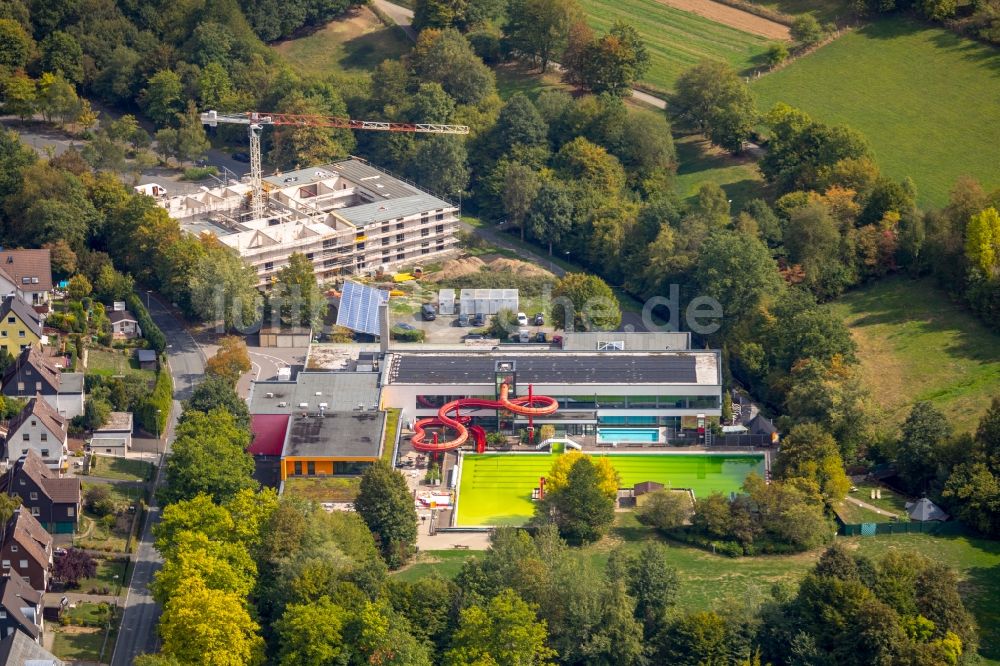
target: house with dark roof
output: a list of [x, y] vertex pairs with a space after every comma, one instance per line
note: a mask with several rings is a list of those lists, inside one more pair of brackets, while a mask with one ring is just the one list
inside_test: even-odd
[[18, 507], [3, 527], [0, 537], [0, 571], [3, 575], [19, 576], [29, 583], [33, 589], [43, 592], [47, 589], [53, 560], [53, 538], [31, 514], [23, 507]]
[[0, 580], [0, 635], [6, 637], [18, 631], [23, 632], [35, 642], [40, 642], [43, 629], [43, 620], [42, 593], [34, 589], [18, 575], [4, 575]]
[[53, 287], [50, 253], [50, 249], [18, 249], [0, 251], [0, 294], [15, 294], [33, 307], [47, 309]]
[[0, 666], [65, 666], [65, 662], [57, 658], [21, 631], [15, 631], [0, 640]]
[[4, 349], [14, 357], [27, 347], [37, 343], [44, 342], [41, 317], [34, 309], [15, 294], [5, 295], [0, 303], [0, 349]]
[[4, 372], [1, 392], [6, 396], [28, 399], [39, 394], [53, 407], [60, 416], [69, 419], [84, 413], [84, 373], [62, 372], [63, 357], [46, 355], [39, 345], [32, 345], [22, 351]]
[[30, 399], [20, 413], [11, 420], [3, 450], [3, 457], [9, 466], [30, 451], [34, 451], [40, 456], [44, 463], [53, 469], [62, 470], [66, 468], [68, 452], [68, 434], [67, 419], [59, 415], [39, 394]]
[[141, 337], [142, 332], [137, 319], [135, 315], [127, 310], [111, 310], [106, 313], [112, 327], [112, 336], [116, 339], [129, 339]]
[[34, 451], [30, 451], [27, 455], [19, 459], [0, 479], [0, 491], [12, 496], [16, 495], [20, 497], [24, 508], [49, 532], [54, 534], [71, 533], [75, 531], [81, 508], [82, 494], [81, 482], [79, 478], [59, 477], [57, 473], [49, 469]]

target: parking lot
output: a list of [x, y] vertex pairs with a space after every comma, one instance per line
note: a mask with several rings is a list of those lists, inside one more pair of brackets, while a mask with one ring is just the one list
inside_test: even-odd
[[[448, 315], [436, 314], [434, 321], [426, 321], [422, 318], [421, 313], [417, 313], [396, 318], [390, 323], [394, 326], [411, 327], [425, 331], [426, 342], [442, 344], [449, 343], [460, 343], [469, 335], [475, 335], [481, 331], [482, 327], [472, 326], [474, 322], [470, 319], [467, 326], [459, 326], [459, 315]], [[545, 334], [546, 341], [550, 341], [555, 330], [546, 319], [543, 325], [535, 325], [532, 320], [535, 313], [528, 313], [528, 325], [514, 329], [526, 329], [529, 333], [530, 342], [537, 342], [537, 335], [540, 331]], [[484, 326], [489, 326], [491, 317], [485, 317]]]

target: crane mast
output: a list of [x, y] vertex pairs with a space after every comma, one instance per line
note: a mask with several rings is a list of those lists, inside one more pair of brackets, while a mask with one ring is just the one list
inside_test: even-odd
[[346, 118], [301, 114], [288, 114], [257, 112], [233, 113], [221, 113], [211, 110], [200, 114], [201, 123], [213, 127], [219, 124], [239, 124], [248, 126], [250, 145], [250, 159], [251, 213], [254, 219], [261, 219], [265, 213], [260, 141], [264, 125], [350, 129], [354, 130], [444, 134], [469, 134], [468, 126], [431, 123], [402, 123], [383, 121], [365, 121]]

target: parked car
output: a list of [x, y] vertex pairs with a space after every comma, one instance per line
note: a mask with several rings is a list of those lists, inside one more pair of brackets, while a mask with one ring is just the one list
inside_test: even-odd
[[529, 330], [525, 329], [520, 329], [516, 335], [515, 340], [517, 342], [524, 343], [528, 343], [531, 339], [531, 335]]
[[547, 342], [546, 338], [546, 334], [543, 330], [536, 333], [535, 342], [541, 343], [545, 343]]
[[561, 335], [553, 335], [551, 342], [553, 345], [561, 347], [563, 342], [563, 336]]
[[421, 316], [424, 321], [432, 321], [436, 319], [436, 312], [433, 304], [429, 303], [424, 303], [421, 308]]
[[394, 327], [403, 330], [407, 330], [407, 331], [416, 329], [415, 328], [415, 327], [409, 324], [405, 323], [398, 323], [394, 325]]
[[518, 326], [528, 326], [528, 319], [526, 314], [522, 312], [518, 312], [516, 316]]
[[472, 325], [475, 327], [482, 327], [486, 325], [485, 315], [482, 313], [476, 313], [473, 318]]
[[483, 334], [473, 333], [469, 333], [462, 338], [465, 340], [482, 340], [486, 338]]
[[468, 327], [470, 324], [470, 319], [468, 315], [464, 313], [458, 314], [457, 325], [460, 327]]
[[250, 163], [250, 155], [245, 152], [234, 152], [231, 156], [233, 160], [240, 162], [246, 163]]
[[539, 312], [534, 315], [533, 322], [534, 326], [544, 326], [545, 322], [543, 313]]

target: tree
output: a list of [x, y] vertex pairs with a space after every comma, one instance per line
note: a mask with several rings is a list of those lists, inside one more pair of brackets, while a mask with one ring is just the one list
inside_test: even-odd
[[686, 494], [679, 491], [661, 490], [645, 495], [636, 512], [640, 521], [661, 530], [670, 530], [682, 526], [689, 518], [692, 512], [692, 507], [690, 499]]
[[990, 207], [971, 217], [966, 232], [965, 255], [971, 266], [987, 278], [992, 279], [1000, 277], [1000, 213], [995, 207]]
[[496, 144], [501, 151], [510, 152], [515, 146], [540, 146], [547, 143], [548, 129], [547, 124], [530, 99], [522, 93], [516, 93], [509, 98], [501, 109], [496, 123], [491, 131], [494, 136]]
[[82, 424], [85, 429], [89, 431], [97, 430], [107, 422], [110, 416], [111, 406], [106, 400], [96, 398], [92, 398], [87, 401], [85, 406], [82, 420]]
[[43, 248], [48, 249], [50, 253], [52, 269], [57, 277], [68, 277], [76, 273], [77, 267], [77, 258], [76, 254], [64, 239], [58, 239], [54, 241], [44, 244]]
[[92, 290], [92, 286], [89, 280], [82, 273], [74, 276], [69, 280], [69, 284], [67, 288], [67, 296], [72, 300], [81, 300], [91, 294]]
[[409, 59], [414, 73], [422, 82], [437, 82], [459, 104], [478, 105], [495, 93], [495, 75], [473, 51], [465, 37], [455, 29], [449, 28], [444, 30], [426, 29], [421, 32]]
[[163, 567], [156, 572], [151, 588], [155, 600], [165, 606], [174, 595], [182, 592], [189, 581], [199, 579], [209, 590], [233, 594], [240, 598], [246, 598], [254, 587], [257, 574], [257, 569], [247, 550], [242, 545], [214, 540], [199, 532], [184, 531], [175, 534], [175, 543], [171, 544], [170, 557], [165, 559]]
[[80, 102], [73, 85], [60, 74], [54, 74], [46, 72], [42, 74], [37, 83], [38, 89], [37, 102], [38, 108], [48, 122], [55, 118], [60, 120], [64, 124], [73, 121], [80, 108]]
[[614, 520], [614, 511], [615, 499], [609, 496], [602, 484], [602, 479], [597, 467], [588, 457], [584, 456], [577, 460], [570, 470], [565, 485], [554, 491], [549, 491], [543, 501], [536, 504], [535, 521], [542, 524], [550, 522], [556, 525], [561, 536], [571, 543], [586, 543], [598, 540], [604, 535]]
[[[676, 569], [667, 564], [669, 556], [665, 545], [655, 542], [648, 542], [637, 552], [631, 552], [621, 547], [612, 552], [608, 567], [610, 579], [618, 578], [625, 581], [628, 592], [636, 600], [635, 617], [642, 623], [646, 639], [650, 641], [661, 632], [667, 623], [668, 612], [677, 602], [679, 583]], [[690, 502], [685, 498], [685, 511], [690, 508]], [[676, 496], [681, 493], [671, 493]]]
[[445, 28], [454, 27], [463, 20], [468, 4], [467, 0], [418, 0], [415, 4], [412, 24], [414, 29], [420, 31], [426, 28]]
[[673, 103], [675, 115], [695, 125], [714, 143], [731, 152], [741, 152], [744, 143], [751, 135], [758, 118], [754, 98], [747, 85], [730, 65], [717, 61], [704, 61], [682, 73], [677, 82]]
[[78, 41], [71, 34], [57, 30], [45, 36], [40, 45], [41, 54], [40, 65], [42, 72], [59, 74], [71, 83], [79, 85], [83, 82], [83, 51]]
[[782, 63], [788, 58], [789, 54], [788, 48], [784, 42], [776, 42], [769, 45], [767, 50], [765, 53], [765, 57], [769, 65], [773, 67]]
[[318, 286], [312, 261], [302, 254], [295, 252], [289, 258], [288, 264], [277, 272], [277, 288], [272, 293], [272, 308], [277, 307], [283, 323], [292, 326], [304, 326], [316, 331], [321, 329], [328, 306], [326, 298]]
[[2, 81], [3, 99], [3, 108], [6, 113], [16, 115], [23, 122], [33, 115], [37, 108], [37, 97], [35, 83], [20, 70], [13, 74], [3, 77]]
[[259, 627], [250, 616], [242, 599], [233, 593], [210, 590], [199, 578], [193, 578], [181, 587], [165, 605], [160, 625], [164, 654], [175, 658], [183, 664], [210, 666], [254, 666], [263, 662], [263, 641], [258, 634]]
[[501, 195], [504, 211], [510, 219], [520, 230], [522, 241], [525, 236], [526, 220], [540, 188], [539, 180], [536, 173], [529, 166], [516, 162], [506, 165], [503, 191]]
[[191, 305], [194, 313], [204, 321], [221, 321], [226, 330], [249, 326], [258, 319], [258, 309], [261, 299], [257, 286], [257, 271], [246, 264], [235, 252], [214, 241], [206, 245], [206, 254], [201, 257], [193, 268], [190, 280]]
[[664, 663], [680, 666], [720, 666], [731, 663], [726, 619], [713, 611], [688, 614], [678, 618], [662, 636], [658, 654]]
[[216, 409], [206, 414], [196, 413], [187, 418], [177, 427], [175, 440], [166, 464], [166, 484], [160, 491], [164, 504], [191, 498], [200, 493], [208, 494], [217, 502], [223, 502], [231, 498], [244, 488], [254, 488], [258, 485], [252, 478], [254, 463], [252, 457], [244, 451], [249, 443], [249, 433], [237, 427], [233, 416], [221, 409]]
[[578, 188], [608, 195], [619, 194], [625, 185], [625, 172], [617, 158], [608, 153], [606, 149], [589, 141], [583, 137], [579, 137], [563, 145], [555, 157], [555, 163], [562, 176], [569, 182], [573, 182]]
[[140, 95], [139, 101], [148, 116], [156, 123], [164, 125], [175, 120], [178, 113], [182, 110], [183, 88], [180, 77], [173, 71], [168, 69], [158, 71], [147, 80], [147, 85]]
[[181, 533], [199, 533], [215, 543], [233, 543], [235, 524], [229, 509], [213, 502], [212, 496], [200, 492], [189, 499], [181, 499], [164, 507], [161, 521], [154, 526], [155, 548], [166, 558], [173, 558], [182, 540]]
[[[272, 147], [268, 157], [280, 168], [293, 168], [308, 164], [318, 164], [345, 157], [354, 147], [354, 135], [348, 130], [331, 130], [326, 128], [296, 125], [276, 128], [272, 136]], [[334, 88], [328, 87], [308, 95], [299, 90], [294, 90], [277, 102], [277, 110], [283, 113], [335, 116], [347, 116], [347, 109], [343, 100]]]
[[178, 115], [177, 140], [173, 155], [180, 160], [189, 160], [201, 156], [209, 149], [210, 145], [194, 101], [189, 101], [186, 112]]
[[111, 493], [110, 486], [102, 484], [90, 486], [84, 494], [84, 506], [91, 512], [100, 517], [106, 516], [115, 512], [117, 508], [116, 503]]
[[621, 323], [621, 312], [619, 303], [608, 285], [597, 276], [580, 273], [567, 273], [556, 285], [552, 293], [553, 300], [552, 313], [553, 326], [567, 330], [585, 331], [590, 330], [615, 330]]
[[778, 268], [766, 246], [756, 238], [747, 238], [737, 233], [719, 232], [709, 237], [702, 247], [695, 270], [695, 279], [702, 295], [713, 298], [722, 305], [722, 327], [725, 334], [730, 333], [780, 291], [783, 286], [778, 272]]
[[355, 509], [370, 529], [383, 558], [390, 568], [398, 568], [410, 558], [414, 551], [417, 533], [417, 520], [412, 498], [404, 477], [380, 460], [367, 468], [361, 479], [358, 496], [355, 501]]
[[650, 65], [650, 59], [644, 43], [634, 27], [621, 21], [614, 21], [608, 34], [586, 44], [576, 58], [574, 64], [577, 69], [571, 73], [584, 87], [596, 93], [608, 93], [618, 98], [630, 94], [632, 85], [643, 77]]
[[815, 17], [810, 14], [800, 14], [793, 20], [790, 31], [793, 40], [804, 46], [810, 46], [815, 44], [823, 38], [824, 34], [823, 29]]
[[459, 626], [452, 636], [451, 647], [444, 657], [444, 665], [449, 666], [548, 666], [556, 655], [546, 644], [546, 622], [536, 618], [535, 608], [525, 602], [512, 589], [506, 589], [491, 599], [484, 607], [475, 605], [465, 609], [460, 613]]
[[616, 498], [621, 483], [619, 474], [613, 466], [610, 459], [606, 457], [595, 458], [576, 450], [570, 450], [555, 458], [546, 481], [546, 492], [556, 492], [566, 487], [569, 482], [569, 475], [572, 469], [580, 459], [586, 458], [594, 464], [599, 477], [599, 485], [602, 491], [611, 498]]
[[325, 596], [316, 601], [308, 604], [291, 604], [285, 610], [275, 628], [279, 642], [279, 665], [284, 666], [307, 666], [329, 664], [336, 664], [343, 653], [349, 649], [344, 643], [343, 636], [346, 626], [351, 618], [345, 610]]
[[541, 184], [528, 212], [525, 222], [534, 237], [548, 246], [550, 256], [552, 255], [553, 247], [559, 245], [568, 235], [573, 225], [574, 206], [567, 187], [560, 181], [546, 178]]
[[795, 478], [805, 478], [815, 482], [819, 487], [826, 502], [833, 503], [842, 500], [850, 489], [851, 483], [845, 472], [837, 443], [831, 435], [818, 425], [810, 423], [805, 423], [796, 426], [789, 431], [782, 441], [779, 455], [773, 467], [773, 472], [777, 478], [787, 480]]
[[419, 184], [431, 191], [447, 197], [458, 197], [468, 184], [469, 178], [469, 170], [467, 164], [467, 155], [463, 139], [457, 136], [435, 135], [418, 141], [417, 148], [412, 164], [411, 174]]
[[33, 39], [17, 21], [7, 18], [0, 18], [0, 66], [12, 70], [23, 69], [34, 51], [35, 44]]
[[516, 50], [534, 57], [544, 72], [552, 60], [560, 58], [568, 45], [571, 26], [582, 21], [582, 11], [575, 0], [514, 0], [508, 10], [509, 20], [506, 31], [510, 43]]
[[899, 475], [906, 482], [908, 490], [915, 494], [924, 493], [937, 474], [937, 455], [939, 446], [951, 435], [951, 427], [945, 415], [927, 401], [921, 401], [914, 404], [901, 429], [901, 437], [897, 448], [896, 463]]
[[76, 548], [68, 548], [65, 553], [54, 560], [53, 569], [53, 577], [65, 583], [70, 587], [76, 587], [82, 579], [95, 577], [97, 568], [95, 559], [87, 551]]
[[184, 416], [194, 412], [207, 413], [217, 408], [223, 409], [232, 415], [237, 426], [242, 429], [249, 429], [250, 417], [247, 402], [239, 397], [234, 389], [233, 384], [223, 377], [207, 377], [193, 389], [190, 397], [185, 404]]

